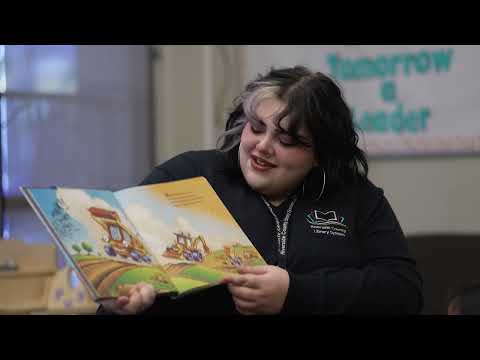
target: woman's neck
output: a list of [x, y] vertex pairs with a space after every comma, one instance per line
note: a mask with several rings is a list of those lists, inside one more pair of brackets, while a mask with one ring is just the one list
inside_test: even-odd
[[266, 199], [270, 204], [277, 207], [281, 205], [284, 201], [285, 199], [278, 200], [274, 200]]
[[295, 193], [296, 193], [296, 189], [293, 189], [293, 190], [289, 192], [285, 192], [280, 195], [274, 195], [270, 194], [270, 195], [261, 194], [264, 199], [269, 203], [272, 205], [277, 207], [281, 205], [284, 201], [288, 199]]
[[281, 205], [288, 197], [290, 195], [286, 194], [288, 195], [276, 196], [268, 195], [262, 195], [265, 200], [272, 205], [277, 207]]

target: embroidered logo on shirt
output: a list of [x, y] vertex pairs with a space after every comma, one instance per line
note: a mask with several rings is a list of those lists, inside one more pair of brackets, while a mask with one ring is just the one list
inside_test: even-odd
[[347, 231], [347, 226], [344, 222], [344, 217], [338, 217], [335, 211], [332, 210], [324, 212], [319, 210], [312, 210], [310, 213], [306, 214], [306, 219], [314, 233], [319, 234], [331, 235], [338, 236], [345, 236]]

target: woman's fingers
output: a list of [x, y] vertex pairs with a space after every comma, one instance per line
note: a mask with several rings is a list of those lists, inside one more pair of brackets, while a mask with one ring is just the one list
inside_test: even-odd
[[228, 288], [230, 292], [233, 296], [244, 300], [245, 301], [257, 301], [259, 297], [259, 294], [257, 290], [242, 286], [228, 285]]
[[129, 297], [129, 302], [120, 309], [121, 311], [125, 313], [132, 314], [136, 313], [141, 303], [141, 298], [138, 292], [133, 292]]
[[245, 315], [253, 315], [257, 313], [258, 313], [258, 305], [252, 302], [242, 300], [242, 299], [235, 297], [233, 297], [234, 302], [237, 310], [240, 314]]
[[258, 305], [254, 302], [250, 301], [247, 301], [241, 298], [234, 296], [233, 298], [234, 302], [236, 305], [237, 306], [243, 309], [243, 310], [250, 311], [254, 310]]
[[225, 278], [224, 279], [224, 283], [231, 285], [238, 286], [248, 287], [249, 288], [256, 289], [260, 288], [259, 278], [258, 275], [246, 274], [242, 275], [231, 275]]
[[241, 274], [254, 274], [259, 275], [267, 273], [269, 270], [269, 266], [267, 265], [263, 266], [242, 266], [238, 268], [238, 272]]
[[141, 296], [142, 300], [142, 310], [146, 309], [152, 305], [155, 299], [156, 294], [154, 289], [152, 285], [144, 283], [139, 288], [139, 292]]
[[144, 310], [149, 307], [154, 302], [155, 294], [152, 286], [147, 284], [137, 284], [134, 288], [131, 294], [128, 298], [128, 303], [124, 305], [120, 310], [129, 314], [136, 314]]
[[129, 300], [129, 297], [125, 296], [120, 296], [117, 300], [115, 304], [115, 306], [119, 308], [123, 308], [124, 306], [128, 304]]
[[128, 292], [128, 296], [120, 296], [116, 299], [101, 301], [102, 305], [108, 310], [114, 312], [118, 314], [135, 314], [140, 312], [152, 305], [155, 300], [156, 294], [154, 289], [152, 285], [147, 283], [140, 283], [131, 287], [131, 288]]

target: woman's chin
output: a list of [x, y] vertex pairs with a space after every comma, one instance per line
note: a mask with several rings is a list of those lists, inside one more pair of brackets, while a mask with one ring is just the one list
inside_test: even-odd
[[249, 186], [255, 191], [261, 194], [263, 194], [268, 191], [271, 187], [271, 183], [268, 179], [260, 178], [257, 176], [247, 176], [246, 179]]

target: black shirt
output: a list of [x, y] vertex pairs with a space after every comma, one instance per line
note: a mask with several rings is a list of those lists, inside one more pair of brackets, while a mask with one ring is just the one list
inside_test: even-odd
[[[361, 180], [355, 185], [344, 187], [339, 191], [326, 189], [324, 194], [317, 202], [313, 193], [299, 189], [289, 222], [285, 263], [290, 279], [289, 289], [282, 313], [335, 314], [404, 314], [419, 313], [423, 303], [421, 278], [409, 253], [402, 230], [382, 190], [367, 180]], [[143, 181], [142, 185], [202, 176], [208, 180], [247, 236], [268, 264], [278, 265], [277, 230], [275, 220], [259, 194], [253, 191], [246, 183], [240, 173], [234, 171], [223, 154], [215, 150], [207, 151], [192, 151], [179, 155], [159, 166]], [[160, 296], [146, 313], [181, 314], [235, 314], [235, 306], [226, 286], [217, 286], [175, 300]], [[272, 209], [281, 222], [289, 205], [289, 200]], [[314, 179], [315, 188], [321, 188], [323, 181]]]

